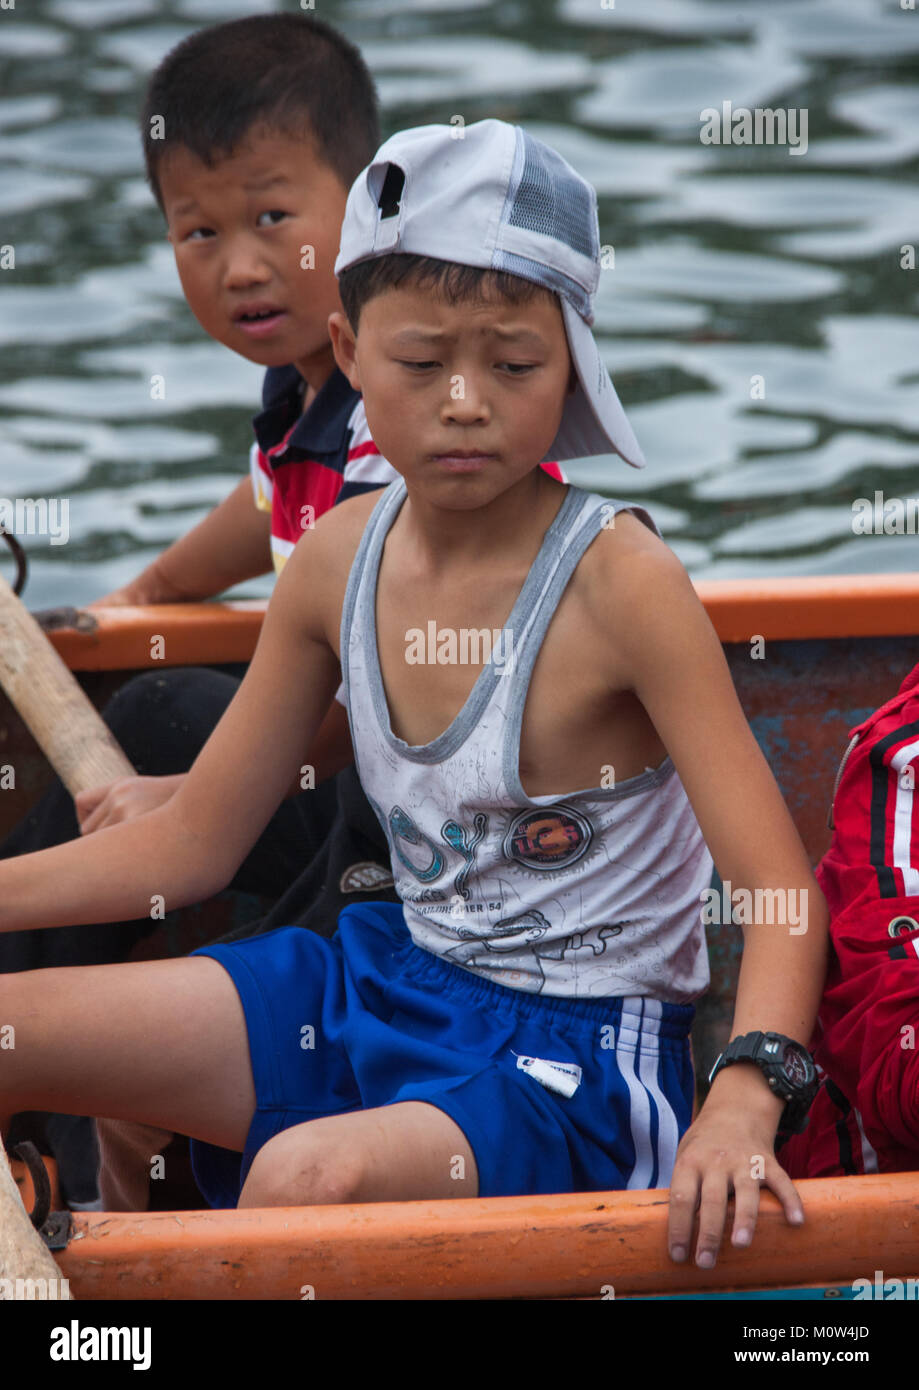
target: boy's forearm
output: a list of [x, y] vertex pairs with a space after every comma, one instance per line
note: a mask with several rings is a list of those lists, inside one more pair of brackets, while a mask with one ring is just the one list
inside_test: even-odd
[[266, 573], [271, 568], [269, 515], [255, 508], [250, 480], [244, 478], [225, 500], [201, 522], [162, 553], [120, 593], [138, 604], [185, 602], [210, 598], [237, 584]]
[[[788, 929], [793, 923], [764, 923], [746, 926], [743, 953], [730, 1038], [757, 1031], [781, 1033], [809, 1047], [825, 980], [828, 945], [828, 914], [825, 900], [815, 881], [807, 894], [806, 930], [795, 935]], [[770, 1092], [761, 1072], [756, 1067], [744, 1065], [722, 1069], [712, 1084], [710, 1095], [720, 1105], [759, 1109], [765, 1122], [778, 1124], [785, 1103]]]
[[808, 1046], [810, 1041], [825, 981], [828, 945], [828, 913], [825, 898], [813, 879], [806, 891], [806, 916], [801, 914], [801, 922], [766, 922], [745, 927], [744, 946], [735, 1004], [732, 1037], [757, 1030], [780, 1032]]
[[89, 837], [0, 862], [0, 932], [145, 918], [199, 901], [222, 888], [232, 875], [232, 867], [224, 866], [167, 804], [134, 820], [97, 831]]

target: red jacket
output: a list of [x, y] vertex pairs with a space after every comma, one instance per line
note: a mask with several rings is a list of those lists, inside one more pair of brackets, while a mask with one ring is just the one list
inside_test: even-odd
[[919, 717], [919, 665], [905, 679], [897, 695], [853, 731], [834, 794], [834, 839], [816, 874], [829, 905], [832, 954], [812, 1050], [825, 1079], [812, 1108], [809, 1128], [779, 1149], [779, 1159], [794, 1178], [919, 1169]]

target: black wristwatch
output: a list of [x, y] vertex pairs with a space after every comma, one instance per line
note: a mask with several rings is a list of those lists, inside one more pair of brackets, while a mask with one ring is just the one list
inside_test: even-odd
[[808, 1123], [808, 1113], [819, 1084], [814, 1062], [808, 1050], [787, 1036], [771, 1032], [753, 1032], [733, 1039], [717, 1059], [709, 1076], [710, 1084], [723, 1068], [741, 1062], [751, 1062], [760, 1069], [775, 1094], [785, 1099], [786, 1103], [778, 1133], [780, 1137], [802, 1132]]

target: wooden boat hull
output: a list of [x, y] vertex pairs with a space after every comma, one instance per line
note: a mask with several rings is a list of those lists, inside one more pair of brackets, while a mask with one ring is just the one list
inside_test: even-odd
[[[872, 1274], [881, 1251], [887, 1277], [915, 1276], [919, 1250], [919, 1174], [801, 1183], [809, 1217], [804, 1233], [790, 1230], [768, 1194], [753, 1253], [727, 1251], [712, 1274], [670, 1264], [665, 1252], [666, 1197], [660, 1191], [272, 1211], [80, 1215], [74, 1221], [75, 1237], [58, 1259], [78, 1298], [272, 1298], [331, 1297], [602, 1297], [602, 1286], [613, 1285], [617, 1296], [810, 1285], [842, 1285]], [[698, 590], [718, 632], [743, 707], [784, 795], [814, 864], [830, 844], [827, 815], [834, 777], [849, 729], [892, 693], [919, 658], [919, 575], [699, 583]], [[99, 708], [130, 675], [164, 666], [244, 663], [255, 649], [264, 603], [107, 610], [91, 632], [56, 631], [51, 638]], [[692, 1044], [700, 1077], [727, 1039], [742, 938], [739, 928], [719, 927], [708, 933], [713, 987], [699, 1006]], [[19, 719], [0, 696], [0, 765], [15, 766], [16, 788], [0, 791], [0, 836], [5, 834], [47, 785], [49, 769]], [[172, 915], [134, 956], [174, 955], [258, 915], [260, 904], [225, 895], [209, 905]]]

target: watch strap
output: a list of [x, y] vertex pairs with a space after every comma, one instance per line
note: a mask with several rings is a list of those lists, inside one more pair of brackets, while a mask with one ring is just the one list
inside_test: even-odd
[[777, 1137], [783, 1139], [804, 1129], [808, 1121], [808, 1115], [816, 1088], [816, 1078], [810, 1086], [798, 1091], [783, 1074], [782, 1063], [784, 1048], [791, 1044], [806, 1054], [813, 1069], [813, 1059], [804, 1047], [781, 1034], [761, 1031], [756, 1031], [733, 1038], [717, 1059], [709, 1075], [709, 1084], [726, 1067], [741, 1061], [751, 1063], [759, 1067], [773, 1092], [785, 1102]]

